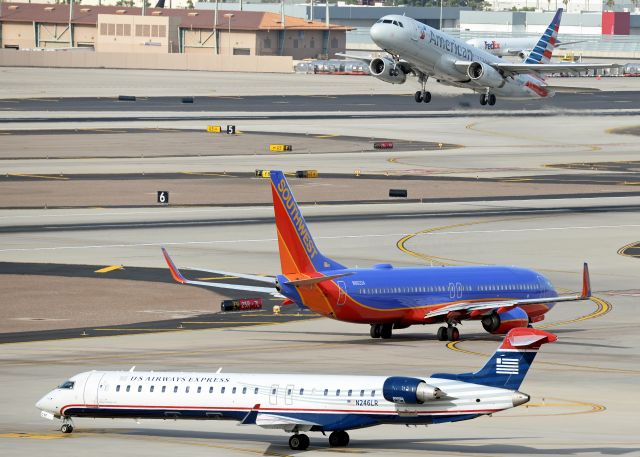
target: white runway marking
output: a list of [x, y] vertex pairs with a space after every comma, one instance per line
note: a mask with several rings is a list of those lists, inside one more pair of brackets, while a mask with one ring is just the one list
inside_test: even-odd
[[[27, 248], [14, 248], [0, 249], [0, 252], [48, 251], [53, 250], [94, 249], [129, 247], [150, 247], [192, 245], [251, 243], [274, 242], [277, 238], [263, 238], [261, 239], [217, 240], [193, 241], [169, 242], [139, 243], [103, 244], [72, 246], [58, 246]], [[515, 232], [538, 232], [568, 230], [593, 230], [606, 229], [639, 228], [640, 224], [623, 224], [618, 225], [577, 226], [557, 227], [489, 230], [448, 231], [438, 232], [431, 232], [420, 235], [423, 236], [435, 236], [469, 234], [481, 234]], [[373, 238], [382, 237], [399, 237], [406, 236], [408, 233], [388, 233], [386, 234], [366, 234], [331, 236], [318, 236], [313, 238], [320, 240]]]

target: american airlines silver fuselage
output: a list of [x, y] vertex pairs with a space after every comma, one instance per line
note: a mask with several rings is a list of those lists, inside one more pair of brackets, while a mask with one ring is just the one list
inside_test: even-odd
[[[469, 77], [465, 65], [455, 65], [456, 62], [480, 62], [488, 64], [502, 61], [502, 59], [437, 30], [406, 16], [390, 15], [383, 18], [371, 27], [370, 34], [373, 41], [381, 48], [400, 59], [406, 61], [426, 75], [436, 78], [440, 83], [473, 90], [480, 93], [491, 93], [501, 98], [518, 99], [537, 99], [555, 95], [552, 91], [546, 89], [544, 79], [533, 75], [523, 74], [506, 77], [499, 87], [488, 87], [480, 84]], [[401, 27], [392, 22], [403, 23]]]

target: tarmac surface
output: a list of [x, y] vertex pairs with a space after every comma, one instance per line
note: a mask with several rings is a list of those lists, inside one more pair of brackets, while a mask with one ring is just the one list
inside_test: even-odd
[[[445, 111], [435, 117], [402, 118], [395, 112], [368, 111], [367, 106], [348, 114], [330, 110], [331, 98], [320, 99], [325, 111], [316, 114], [308, 97], [292, 97], [304, 112], [274, 110], [274, 98], [225, 99], [221, 124], [235, 117], [238, 130], [295, 139], [309, 136], [319, 149], [309, 154], [190, 154], [194, 139], [211, 123], [212, 113], [185, 112], [175, 100], [159, 99], [170, 106], [149, 111], [68, 111], [55, 108], [73, 94], [114, 98], [120, 92], [143, 96], [162, 96], [155, 87], [142, 92], [152, 72], [52, 71], [51, 83], [35, 96], [65, 99], [61, 102], [10, 101], [2, 107], [31, 102], [33, 111], [5, 111], [0, 118], [0, 190], [0, 286], [4, 324], [0, 362], [0, 451], [1, 455], [76, 454], [89, 450], [94, 455], [301, 455], [287, 448], [288, 434], [222, 422], [77, 420], [73, 435], [61, 435], [58, 424], [41, 419], [33, 403], [72, 374], [92, 369], [172, 370], [412, 375], [474, 371], [497, 346], [501, 337], [486, 334], [476, 321], [461, 325], [461, 341], [448, 344], [436, 341], [434, 325], [396, 331], [391, 340], [371, 340], [366, 326], [306, 316], [275, 316], [255, 313], [224, 315], [212, 311], [223, 297], [210, 290], [171, 284], [158, 248], [164, 245], [189, 276], [200, 277], [194, 269], [217, 269], [258, 274], [276, 274], [280, 267], [267, 185], [255, 176], [255, 169], [318, 170], [321, 178], [291, 181], [321, 252], [352, 267], [390, 262], [397, 266], [499, 264], [524, 266], [544, 273], [561, 293], [579, 289], [582, 262], [589, 261], [594, 296], [591, 301], [557, 305], [538, 326], [559, 335], [559, 342], [543, 347], [521, 389], [533, 397], [529, 405], [471, 421], [421, 428], [383, 426], [351, 431], [351, 446], [343, 450], [329, 448], [326, 438], [312, 432], [308, 455], [360, 453], [369, 456], [640, 455], [635, 401], [640, 380], [640, 339], [637, 306], [639, 207], [637, 137], [615, 130], [635, 131], [640, 115], [611, 105], [635, 105], [635, 80], [603, 81], [624, 95], [605, 95], [606, 102], [592, 102], [609, 113], [586, 116], [562, 111], [573, 102], [582, 111], [593, 105], [575, 98], [545, 114], [546, 109], [489, 111], [481, 115]], [[197, 74], [196, 88], [207, 96], [244, 91], [254, 96], [271, 96], [291, 82], [291, 95], [308, 95], [310, 80], [319, 94], [337, 93], [337, 79], [268, 75], [263, 88], [246, 91], [251, 78], [243, 75], [206, 93], [207, 81], [223, 82], [221, 75]], [[27, 69], [1, 69], [13, 97], [34, 96], [41, 72]], [[420, 142], [460, 147], [359, 152], [347, 149], [365, 138], [384, 138], [416, 145]], [[184, 206], [151, 207], [161, 184]], [[347, 80], [342, 91], [363, 94], [376, 89], [361, 79]], [[408, 202], [388, 201], [389, 184], [410, 188]], [[57, 196], [61, 206], [81, 202], [82, 207], [35, 208], [36, 203]], [[77, 124], [89, 129], [130, 129], [120, 133], [70, 132]], [[168, 156], [161, 151], [172, 133], [181, 138]], [[57, 158], [41, 157], [47, 146], [44, 137], [58, 152]], [[169, 72], [157, 72], [160, 89], [169, 86]], [[410, 98], [397, 96], [396, 105], [416, 105]], [[169, 129], [163, 133], [145, 133], [139, 129]], [[139, 151], [157, 151], [158, 156], [138, 156]]]

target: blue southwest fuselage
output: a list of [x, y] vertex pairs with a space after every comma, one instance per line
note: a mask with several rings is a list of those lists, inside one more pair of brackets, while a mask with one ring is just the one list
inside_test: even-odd
[[[297, 303], [302, 304], [326, 316], [351, 322], [366, 323], [393, 323], [396, 329], [416, 324], [427, 324], [452, 320], [479, 319], [487, 312], [475, 314], [467, 312], [430, 318], [426, 314], [457, 302], [506, 301], [516, 299], [549, 298], [558, 296], [549, 280], [538, 272], [522, 268], [503, 266], [430, 267], [412, 268], [395, 268], [387, 264], [381, 264], [369, 269], [346, 269], [322, 271], [325, 276], [348, 274], [342, 278], [317, 284], [327, 298], [322, 304], [315, 294], [305, 294], [306, 288], [286, 286], [290, 275], [278, 277], [282, 293]], [[526, 317], [517, 308], [504, 311], [503, 325], [509, 320], [526, 318], [531, 322], [538, 322], [553, 307], [553, 303], [521, 305]]]

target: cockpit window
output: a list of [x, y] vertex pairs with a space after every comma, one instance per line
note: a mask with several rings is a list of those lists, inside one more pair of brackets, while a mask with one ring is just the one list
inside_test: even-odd
[[398, 25], [398, 22], [394, 20], [392, 23], [395, 25]]
[[379, 19], [379, 20], [375, 22], [377, 23], [382, 23], [383, 21], [383, 19]]
[[404, 28], [403, 23], [399, 21], [398, 20], [398, 25], [402, 28]]
[[389, 19], [385, 19], [384, 21], [383, 19], [383, 23], [386, 23], [391, 24], [393, 21]]
[[75, 382], [71, 381], [65, 381], [64, 383], [59, 386], [58, 387], [58, 388], [63, 389], [72, 389], [74, 388]]

